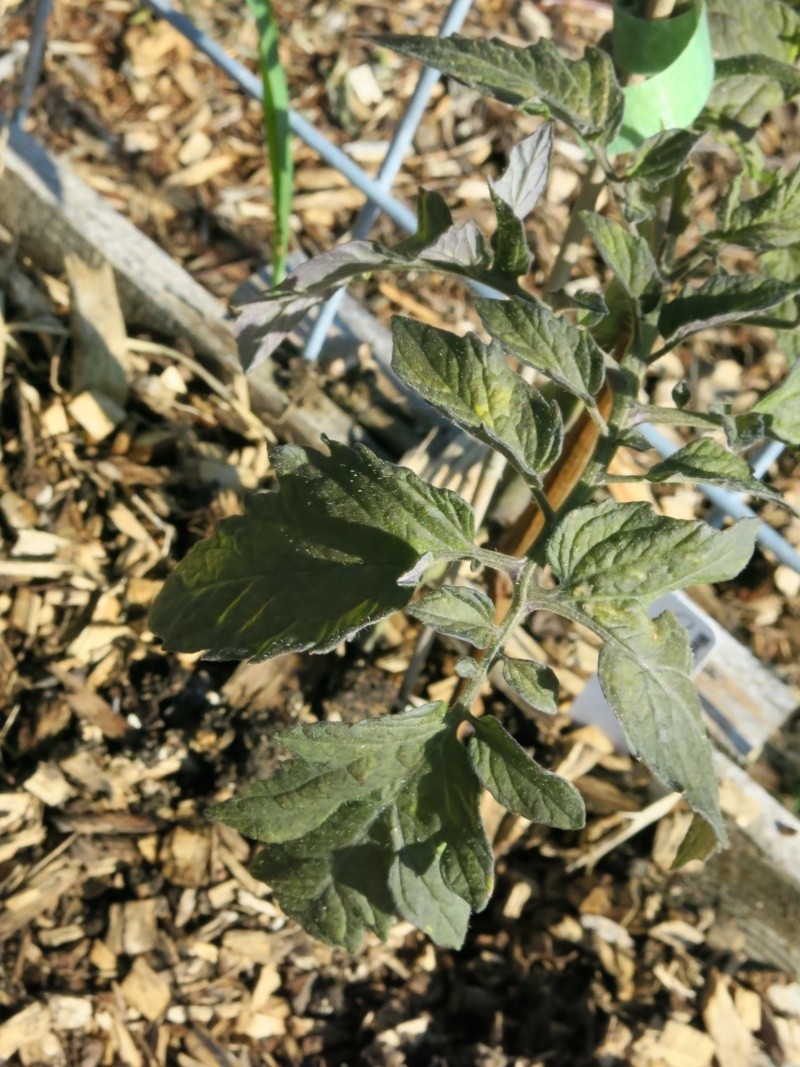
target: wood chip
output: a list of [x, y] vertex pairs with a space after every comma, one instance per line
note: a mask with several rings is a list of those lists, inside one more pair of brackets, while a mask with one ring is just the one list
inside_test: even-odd
[[53, 995], [48, 998], [48, 1005], [53, 1029], [60, 1031], [85, 1029], [89, 1024], [93, 1015], [92, 999], [67, 995]]
[[154, 971], [140, 955], [134, 962], [130, 971], [121, 984], [120, 989], [127, 1003], [148, 1020], [155, 1021], [165, 1013], [171, 1001], [171, 987], [169, 979], [162, 973]]
[[223, 153], [195, 163], [173, 174], [166, 180], [165, 185], [172, 188], [191, 188], [202, 184], [230, 169], [236, 160], [235, 156]]
[[715, 1045], [709, 1036], [696, 1028], [671, 1019], [666, 1022], [662, 1031], [649, 1030], [634, 1044], [631, 1061], [632, 1067], [711, 1067], [715, 1053]]
[[100, 442], [109, 436], [125, 419], [125, 410], [103, 393], [96, 390], [88, 390], [81, 393], [70, 402], [67, 409], [70, 414], [87, 433], [92, 441]]
[[41, 427], [43, 436], [47, 438], [55, 437], [69, 432], [69, 424], [66, 411], [64, 405], [59, 401], [55, 401], [44, 409], [41, 414]]
[[[71, 324], [73, 345], [71, 368], [71, 390], [74, 395], [89, 391], [92, 395], [101, 394], [120, 409], [124, 409], [127, 398], [130, 367], [125, 324], [119, 302], [113, 273], [109, 264], [104, 262], [98, 267], [92, 267], [75, 255], [68, 254], [65, 259], [70, 295]], [[97, 441], [108, 434], [99, 435], [88, 430]], [[71, 408], [72, 417], [79, 418]]]
[[35, 773], [25, 781], [24, 787], [30, 793], [49, 806], [59, 807], [76, 794], [76, 792], [66, 779], [58, 766], [51, 762], [44, 762], [39, 764]]
[[108, 948], [116, 955], [126, 954], [133, 956], [146, 953], [155, 948], [158, 940], [158, 928], [157, 919], [159, 907], [159, 898], [148, 898], [141, 900], [128, 901], [123, 905], [111, 905], [109, 916]]
[[210, 831], [205, 828], [194, 830], [178, 826], [170, 835], [166, 841], [162, 853], [165, 877], [175, 885], [190, 887], [197, 887], [205, 885], [211, 846]]
[[0, 1061], [6, 1061], [16, 1054], [23, 1045], [43, 1039], [50, 1029], [51, 1022], [50, 1013], [46, 1007], [38, 1003], [34, 1003], [25, 1008], [0, 1025]]
[[800, 1019], [800, 983], [795, 982], [787, 985], [771, 985], [767, 991], [767, 999], [771, 1007], [780, 1014]]
[[223, 937], [223, 947], [229, 952], [255, 963], [268, 964], [272, 963], [274, 959], [274, 943], [272, 937], [263, 931], [253, 930], [228, 930]]
[[702, 1012], [706, 1028], [715, 1045], [715, 1055], [719, 1067], [755, 1067], [769, 1063], [759, 1048], [752, 1034], [738, 1013], [732, 996], [730, 979], [718, 974], [712, 974], [709, 980]]

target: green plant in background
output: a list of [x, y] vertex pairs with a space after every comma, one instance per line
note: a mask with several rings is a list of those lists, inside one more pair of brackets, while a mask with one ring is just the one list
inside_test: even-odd
[[274, 219], [272, 239], [272, 283], [278, 285], [285, 278], [290, 234], [290, 219], [292, 200], [293, 168], [289, 122], [289, 96], [286, 76], [278, 54], [278, 27], [270, 0], [245, 0], [256, 21], [259, 40], [259, 64], [263, 87], [263, 126], [272, 180]]
[[[583, 825], [583, 802], [574, 785], [537, 765], [494, 717], [478, 717], [475, 702], [493, 665], [501, 662], [506, 681], [535, 709], [555, 713], [558, 682], [548, 665], [509, 658], [504, 649], [511, 633], [535, 612], [550, 612], [589, 628], [601, 639], [600, 682], [633, 750], [667, 786], [681, 791], [696, 815], [682, 859], [726, 842], [710, 750], [691, 676], [688, 636], [670, 612], [651, 619], [647, 607], [669, 591], [735, 577], [753, 552], [757, 521], [745, 519], [720, 532], [703, 522], [667, 519], [645, 504], [618, 504], [606, 498], [610, 463], [620, 445], [647, 451], [637, 424], [661, 421], [692, 428], [693, 440], [640, 476], [653, 483], [701, 482], [775, 498], [752, 474], [740, 451], [766, 434], [800, 447], [800, 364], [749, 412], [695, 409], [688, 384], [675, 391], [675, 407], [652, 406], [641, 399], [649, 365], [694, 334], [730, 323], [766, 323], [786, 332], [797, 325], [800, 269], [772, 267], [800, 238], [800, 176], [770, 172], [757, 190], [735, 181], [709, 233], [691, 228], [690, 177], [701, 132], [730, 126], [720, 94], [731, 76], [727, 67], [695, 129], [665, 129], [649, 136], [628, 122], [629, 152], [614, 147], [625, 126], [626, 92], [609, 53], [589, 47], [580, 60], [565, 59], [547, 40], [526, 48], [456, 36], [448, 39], [392, 37], [383, 42], [523, 111], [547, 117], [535, 132], [512, 149], [506, 173], [489, 185], [497, 226], [489, 239], [471, 221], [457, 227], [438, 193], [420, 193], [418, 234], [394, 246], [355, 240], [306, 262], [265, 299], [242, 308], [239, 323], [243, 363], [251, 367], [267, 357], [300, 319], [348, 279], [376, 270], [442, 272], [490, 285], [507, 299], [474, 301], [489, 342], [397, 317], [393, 324], [395, 373], [452, 422], [499, 452], [530, 488], [531, 504], [514, 529], [492, 548], [477, 543], [474, 516], [466, 501], [359, 447], [328, 442], [329, 454], [289, 444], [273, 451], [278, 491], [249, 497], [245, 515], [226, 520], [179, 564], [154, 605], [150, 624], [172, 650], [207, 650], [213, 658], [267, 657], [290, 651], [324, 651], [399, 608], [477, 650], [457, 664], [462, 683], [453, 700], [359, 723], [301, 725], [278, 735], [290, 757], [270, 777], [209, 813], [263, 844], [253, 872], [272, 886], [284, 910], [317, 937], [355, 949], [368, 929], [384, 937], [395, 915], [414, 923], [442, 945], [462, 944], [471, 912], [485, 907], [493, 884], [493, 857], [477, 806], [482, 787], [518, 815], [566, 830]], [[533, 262], [524, 224], [547, 187], [553, 134], [553, 119], [568, 126], [586, 147], [612, 200], [608, 215], [595, 213], [587, 196], [575, 222], [594, 242], [605, 285], [590, 292], [565, 286], [554, 271], [546, 303], [518, 284]], [[748, 64], [785, 94], [788, 75], [775, 79], [774, 57], [748, 56]], [[748, 270], [727, 268], [729, 245], [750, 250]], [[441, 577], [442, 564], [469, 561], [459, 585]], [[796, 41], [797, 18], [788, 6], [768, 0], [764, 8], [781, 11]], [[543, 386], [530, 385], [519, 369], [533, 369]], [[716, 0], [711, 27], [725, 7]]]

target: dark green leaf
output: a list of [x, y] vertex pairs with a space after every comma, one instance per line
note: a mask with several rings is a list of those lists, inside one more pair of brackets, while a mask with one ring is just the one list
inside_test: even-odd
[[628, 183], [624, 189], [622, 205], [623, 216], [629, 224], [637, 226], [653, 218], [656, 213], [657, 205], [653, 200], [657, 200], [657, 194], [651, 194], [642, 186], [638, 186], [633, 183]]
[[[345, 811], [337, 814], [337, 833], [332, 835], [326, 828], [285, 844], [268, 845], [257, 852], [250, 869], [255, 877], [269, 884], [285, 913], [299, 923], [312, 936], [329, 943], [341, 945], [353, 953], [359, 949], [365, 930], [372, 930], [384, 941], [393, 925], [395, 908], [388, 886], [391, 856], [385, 845], [385, 827], [371, 825], [372, 809], [369, 803], [352, 802]], [[458, 912], [468, 911], [467, 904], [456, 897], [453, 902]], [[211, 816], [227, 822], [227, 813], [211, 811]]]
[[767, 114], [785, 103], [786, 95], [780, 84], [770, 77], [762, 75], [730, 75], [716, 81], [705, 111], [701, 117], [701, 125], [706, 128], [727, 130], [731, 126], [737, 135], [733, 145], [743, 150], [745, 146], [743, 135], [758, 128]]
[[647, 438], [639, 431], [634, 427], [627, 427], [616, 434], [616, 443], [621, 447], [625, 447], [640, 452], [648, 452], [652, 447]]
[[556, 714], [558, 710], [558, 699], [559, 685], [557, 677], [549, 667], [534, 661], [505, 657], [503, 665], [503, 675], [507, 683], [522, 700], [538, 711], [549, 714]]
[[585, 824], [585, 807], [580, 793], [570, 782], [554, 773], [545, 770], [529, 757], [495, 717], [488, 716], [470, 720], [475, 732], [468, 742], [468, 753], [473, 769], [481, 782], [497, 801], [513, 813], [536, 822], [563, 829], [578, 829]]
[[530, 269], [531, 255], [527, 240], [524, 224], [509, 205], [498, 195], [495, 189], [491, 188], [491, 195], [495, 211], [497, 226], [492, 238], [492, 247], [494, 252], [493, 267], [497, 269], [515, 276], [524, 274]]
[[463, 337], [397, 316], [393, 321], [393, 346], [392, 367], [403, 381], [469, 433], [495, 447], [526, 475], [534, 476], [550, 467], [559, 454], [562, 441], [562, 423], [557, 403], [546, 399], [512, 371], [503, 355], [496, 347], [483, 345], [472, 333]]
[[772, 490], [752, 474], [749, 466], [745, 460], [710, 438], [700, 438], [683, 447], [661, 462], [652, 467], [647, 474], [648, 481], [659, 483], [689, 482], [719, 486], [737, 492], [765, 498], [788, 507], [780, 494]]
[[662, 289], [657, 266], [647, 243], [644, 239], [630, 232], [626, 227], [615, 221], [590, 211], [581, 211], [581, 219], [604, 260], [617, 277], [630, 298], [635, 301], [641, 300], [645, 311], [649, 311], [657, 300]]
[[731, 57], [718, 61], [716, 65], [716, 75], [719, 80], [736, 77], [748, 77], [752, 79], [765, 78], [778, 83], [784, 91], [784, 99], [789, 100], [800, 93], [800, 73], [794, 65], [762, 54], [752, 53]]
[[652, 621], [636, 602], [625, 605], [591, 606], [591, 615], [605, 640], [599, 659], [598, 672], [603, 693], [619, 720], [632, 751], [644, 760], [663, 783], [682, 792], [693, 809], [704, 817], [714, 829], [720, 843], [725, 843], [726, 836], [721, 814], [710, 744], [703, 725], [699, 699], [691, 679], [692, 657], [687, 632], [669, 611]]
[[783, 382], [760, 399], [754, 406], [755, 411], [764, 416], [767, 430], [770, 435], [794, 447], [800, 447], [800, 360], [794, 363]]
[[407, 604], [412, 590], [398, 586], [398, 579], [429, 552], [432, 559], [471, 551], [475, 524], [470, 507], [454, 493], [432, 488], [407, 469], [381, 461], [361, 445], [354, 448], [330, 442], [330, 455], [296, 446], [281, 447], [272, 456], [281, 490], [249, 497], [246, 514], [223, 521], [213, 536], [194, 547], [169, 578], [151, 610], [150, 625], [170, 649], [189, 651], [209, 650], [212, 659], [264, 658], [288, 651], [329, 649], [364, 626]]
[[456, 34], [445, 38], [396, 35], [384, 35], [377, 40], [387, 47], [428, 64], [485, 94], [532, 113], [546, 113], [560, 119], [584, 137], [601, 136], [609, 142], [619, 127], [623, 108], [623, 97], [609, 55], [595, 48], [587, 48], [581, 60], [570, 61], [547, 38], [525, 48], [513, 46], [498, 39], [474, 40]]
[[777, 307], [800, 291], [800, 281], [788, 283], [751, 274], [737, 276], [715, 275], [697, 288], [686, 288], [674, 299], [662, 307], [659, 318], [659, 329], [670, 345], [674, 345], [692, 334], [730, 323], [747, 321]]
[[495, 635], [493, 602], [482, 591], [469, 587], [444, 586], [426, 594], [406, 609], [408, 613], [439, 632], [465, 640], [479, 648], [486, 648], [492, 641]]
[[395, 246], [395, 251], [405, 255], [415, 255], [428, 247], [444, 234], [453, 228], [453, 221], [449, 207], [441, 195], [434, 191], [420, 189], [417, 198], [417, 208], [418, 228], [415, 234]]
[[672, 399], [675, 403], [676, 407], [680, 410], [684, 409], [691, 400], [691, 389], [689, 385], [685, 380], [680, 380], [673, 388], [671, 392]]
[[380, 717], [356, 724], [327, 723], [298, 727], [278, 737], [296, 758], [281, 765], [271, 779], [256, 784], [242, 796], [214, 807], [209, 815], [266, 844], [256, 859], [253, 872], [271, 884], [284, 910], [317, 937], [356, 950], [366, 928], [385, 938], [393, 913], [417, 925], [439, 944], [459, 948], [465, 935], [470, 908], [480, 910], [488, 900], [493, 878], [493, 859], [478, 810], [479, 785], [443, 704], [433, 704], [401, 715]]
[[666, 130], [647, 140], [630, 158], [624, 170], [624, 178], [637, 180], [646, 190], [654, 192], [679, 173], [698, 139], [698, 135], [687, 130]]
[[579, 289], [569, 294], [562, 291], [560, 295], [564, 300], [565, 306], [571, 306], [579, 309], [578, 322], [589, 330], [609, 314], [609, 309], [602, 293], [594, 290]]
[[511, 355], [545, 375], [585, 401], [590, 401], [602, 384], [604, 377], [604, 358], [603, 353], [586, 330], [573, 325], [565, 318], [550, 311], [544, 304], [511, 299], [504, 301], [476, 298], [474, 304], [487, 331]]
[[790, 283], [800, 277], [800, 244], [790, 247], [782, 247], [769, 250], [759, 255], [759, 261], [764, 274]]
[[547, 559], [560, 582], [563, 594], [578, 602], [621, 601], [634, 597], [646, 604], [668, 593], [693, 584], [726, 580], [737, 575], [752, 555], [758, 521], [746, 518], [725, 531], [717, 531], [704, 522], [676, 520], [659, 515], [646, 503], [619, 504], [607, 501], [575, 509], [560, 523], [547, 545]]
[[[800, 242], [800, 170], [796, 170], [791, 176], [778, 175], [774, 177], [770, 186], [764, 193], [736, 203], [726, 202], [724, 217], [718, 220], [718, 229], [708, 236], [729, 243], [760, 249], [791, 247]], [[796, 281], [796, 276], [788, 281]]]
[[657, 515], [649, 505], [606, 502], [575, 509], [561, 522], [547, 545], [547, 559], [560, 583], [553, 605], [556, 611], [560, 600], [565, 614], [593, 628], [605, 641], [599, 660], [599, 674], [603, 692], [620, 721], [629, 744], [665, 784], [682, 790], [691, 806], [709, 820], [721, 841], [724, 837], [709, 744], [702, 725], [699, 701], [690, 677], [692, 663], [687, 634], [674, 617], [667, 613], [653, 621], [647, 617], [644, 606], [663, 595], [694, 583], [719, 581], [736, 576], [753, 552], [758, 520], [743, 520], [722, 533], [704, 523], [676, 520]]

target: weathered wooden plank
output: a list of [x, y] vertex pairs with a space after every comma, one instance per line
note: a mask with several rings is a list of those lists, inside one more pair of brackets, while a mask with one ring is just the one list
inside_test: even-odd
[[[105, 259], [113, 270], [127, 326], [152, 330], [162, 337], [187, 339], [196, 353], [224, 382], [241, 373], [234, 335], [223, 304], [192, 279], [190, 275], [63, 164], [16, 127], [11, 127], [0, 184], [0, 222], [18, 243], [21, 253], [50, 273], [62, 273], [66, 254], [74, 253], [95, 267]], [[312, 381], [305, 383], [302, 398], [291, 400], [273, 379], [267, 367], [249, 380], [252, 408], [284, 437], [316, 445], [322, 432], [340, 441], [365, 435]]]

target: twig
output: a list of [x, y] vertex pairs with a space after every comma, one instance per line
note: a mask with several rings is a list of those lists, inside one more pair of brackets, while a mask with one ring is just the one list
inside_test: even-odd
[[682, 798], [681, 792], [673, 792], [657, 800], [641, 811], [627, 816], [628, 823], [619, 830], [611, 834], [577, 859], [566, 868], [568, 874], [584, 867], [592, 867], [601, 859], [623, 843], [665, 816], [673, 809]]
[[260, 418], [235, 396], [233, 389], [214, 375], [196, 360], [174, 348], [155, 342], [132, 338], [128, 338], [126, 342], [129, 349], [144, 354], [159, 354], [171, 358], [187, 367], [195, 376], [199, 378], [231, 408], [245, 423], [254, 434], [272, 444], [276, 443], [277, 439], [273, 433]]

